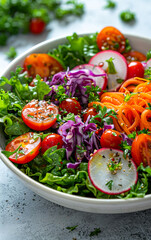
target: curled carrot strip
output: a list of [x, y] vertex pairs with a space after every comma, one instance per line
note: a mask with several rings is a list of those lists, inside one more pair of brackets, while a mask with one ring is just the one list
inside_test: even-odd
[[148, 120], [151, 119], [151, 110], [147, 109], [146, 110], [145, 109], [141, 115], [141, 122], [143, 127], [147, 129], [151, 130], [151, 121]]

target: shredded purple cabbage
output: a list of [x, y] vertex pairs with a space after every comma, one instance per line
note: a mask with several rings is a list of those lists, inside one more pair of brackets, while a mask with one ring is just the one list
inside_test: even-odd
[[86, 86], [91, 86], [92, 84], [95, 88], [96, 84], [95, 77], [102, 76], [106, 76], [106, 74], [101, 74], [97, 75], [92, 72], [91, 70], [87, 69], [75, 70], [69, 71], [69, 69], [68, 68], [66, 72], [60, 72], [54, 75], [52, 79], [52, 81], [47, 81], [47, 79], [44, 79], [44, 80], [52, 89], [48, 95], [53, 99], [53, 95], [54, 95], [59, 85], [61, 85], [64, 87], [66, 95], [73, 97], [77, 97], [81, 105], [84, 105], [88, 103], [88, 94], [86, 94]]
[[71, 156], [74, 152], [76, 161], [75, 163], [69, 163], [68, 162], [67, 167], [76, 168], [80, 163], [84, 157], [88, 159], [89, 161], [90, 155], [95, 149], [99, 149], [100, 148], [99, 143], [97, 139], [96, 133], [97, 128], [95, 123], [88, 123], [88, 121], [87, 120], [84, 124], [82, 121], [80, 117], [79, 116], [75, 116], [75, 122], [71, 120], [70, 120], [59, 127], [58, 132], [62, 137], [63, 138], [64, 146], [63, 146], [66, 150], [66, 154], [68, 161]]

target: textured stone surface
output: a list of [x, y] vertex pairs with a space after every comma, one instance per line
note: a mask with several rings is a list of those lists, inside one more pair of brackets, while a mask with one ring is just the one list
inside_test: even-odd
[[[0, 240], [18, 240], [22, 239], [27, 240], [60, 240], [64, 239], [68, 240], [79, 239], [85, 240], [93, 239], [114, 240], [118, 239], [123, 240], [129, 239], [140, 240], [147, 240], [151, 239], [151, 232], [150, 228], [151, 218], [151, 210], [148, 210], [135, 213], [111, 215], [86, 213], [73, 210], [62, 207], [48, 201], [40, 197], [25, 187], [11, 171], [0, 161]], [[79, 33], [86, 32], [93, 32], [98, 31], [105, 26], [112, 25], [118, 28], [124, 33], [134, 34], [151, 38], [150, 23], [150, 8], [148, 0], [139, 0], [135, 1], [127, 0], [123, 1], [117, 0], [117, 8], [114, 10], [104, 10], [103, 7], [106, 3], [106, 1], [94, 0], [85, 0], [86, 8], [86, 14], [80, 19], [69, 18], [69, 23], [55, 21], [49, 25], [46, 32], [39, 36], [28, 35], [16, 37], [12, 37], [9, 41], [7, 47], [0, 48], [0, 74], [7, 67], [8, 61], [5, 56], [5, 53], [11, 45], [17, 48], [19, 54], [36, 44], [47, 39], [56, 37], [62, 35], [69, 35], [75, 32]], [[135, 12], [137, 19], [136, 23], [132, 25], [126, 24], [121, 21], [119, 17], [120, 12], [129, 9]], [[90, 237], [90, 232], [96, 228], [100, 228], [101, 232], [98, 236]], [[73, 231], [66, 229], [68, 227], [77, 225], [77, 228]]]

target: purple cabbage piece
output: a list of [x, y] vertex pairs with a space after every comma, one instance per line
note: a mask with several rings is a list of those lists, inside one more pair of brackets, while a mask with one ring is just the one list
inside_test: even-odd
[[[68, 160], [72, 154], [73, 153], [75, 153], [76, 162], [74, 163], [68, 163], [67, 166], [68, 167], [76, 168], [80, 163], [85, 156], [89, 161], [90, 155], [95, 149], [99, 149], [99, 145], [95, 131], [97, 130], [96, 124], [95, 123], [91, 123], [85, 122], [84, 124], [79, 116], [75, 116], [75, 122], [70, 120], [59, 127], [58, 132], [61, 136], [62, 136], [64, 144], [63, 146], [66, 150], [66, 155]], [[79, 152], [78, 153], [79, 147], [85, 151]]]
[[46, 82], [52, 89], [48, 95], [51, 96], [52, 100], [56, 99], [54, 98], [53, 97], [59, 85], [61, 85], [64, 87], [66, 95], [73, 97], [77, 97], [82, 106], [88, 103], [88, 94], [84, 93], [86, 92], [86, 86], [92, 86], [92, 84], [95, 88], [96, 84], [95, 77], [102, 76], [106, 76], [106, 74], [101, 74], [97, 75], [92, 72], [92, 71], [88, 69], [76, 70], [69, 71], [69, 69], [68, 68], [66, 72], [60, 72], [58, 73], [53, 76], [52, 81], [47, 81], [47, 79], [44, 79]]

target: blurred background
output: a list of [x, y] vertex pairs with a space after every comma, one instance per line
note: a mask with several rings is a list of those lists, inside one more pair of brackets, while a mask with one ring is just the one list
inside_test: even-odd
[[[74, 32], [78, 33], [99, 32], [104, 26], [114, 26], [124, 33], [139, 35], [146, 37], [151, 37], [150, 24], [150, 13], [149, 0], [141, 0], [135, 1], [127, 0], [123, 1], [117, 0], [50, 0], [39, 0], [35, 1], [29, 0], [0, 0], [0, 71], [0, 75], [15, 55], [14, 50], [17, 56], [36, 44], [48, 39], [72, 34]], [[33, 23], [32, 21], [37, 18], [43, 20], [43, 24], [35, 21]]]
[[[78, 33], [99, 32], [104, 26], [113, 26], [117, 28], [124, 34], [126, 33], [151, 38], [151, 31], [150, 14], [151, 16], [150, 0], [139, 0], [135, 1], [127, 0], [122, 1], [120, 0], [83, 0], [79, 1], [51, 0], [39, 0], [35, 1], [29, 0], [0, 0], [0, 76], [11, 60], [36, 44], [49, 39], [72, 34], [74, 32]], [[64, 239], [69, 240], [103, 239], [107, 240], [126, 239], [146, 240], [151, 238], [150, 232], [151, 210], [148, 210], [135, 213], [111, 215], [85, 213], [68, 209], [50, 202], [42, 198], [26, 188], [10, 170], [1, 162], [0, 163], [0, 240], [19, 240], [23, 238], [25, 240], [60, 240]], [[39, 18], [44, 22], [37, 26], [30, 26], [31, 22], [33, 18]], [[95, 235], [90, 233], [96, 230]], [[76, 226], [71, 230], [70, 226]]]

